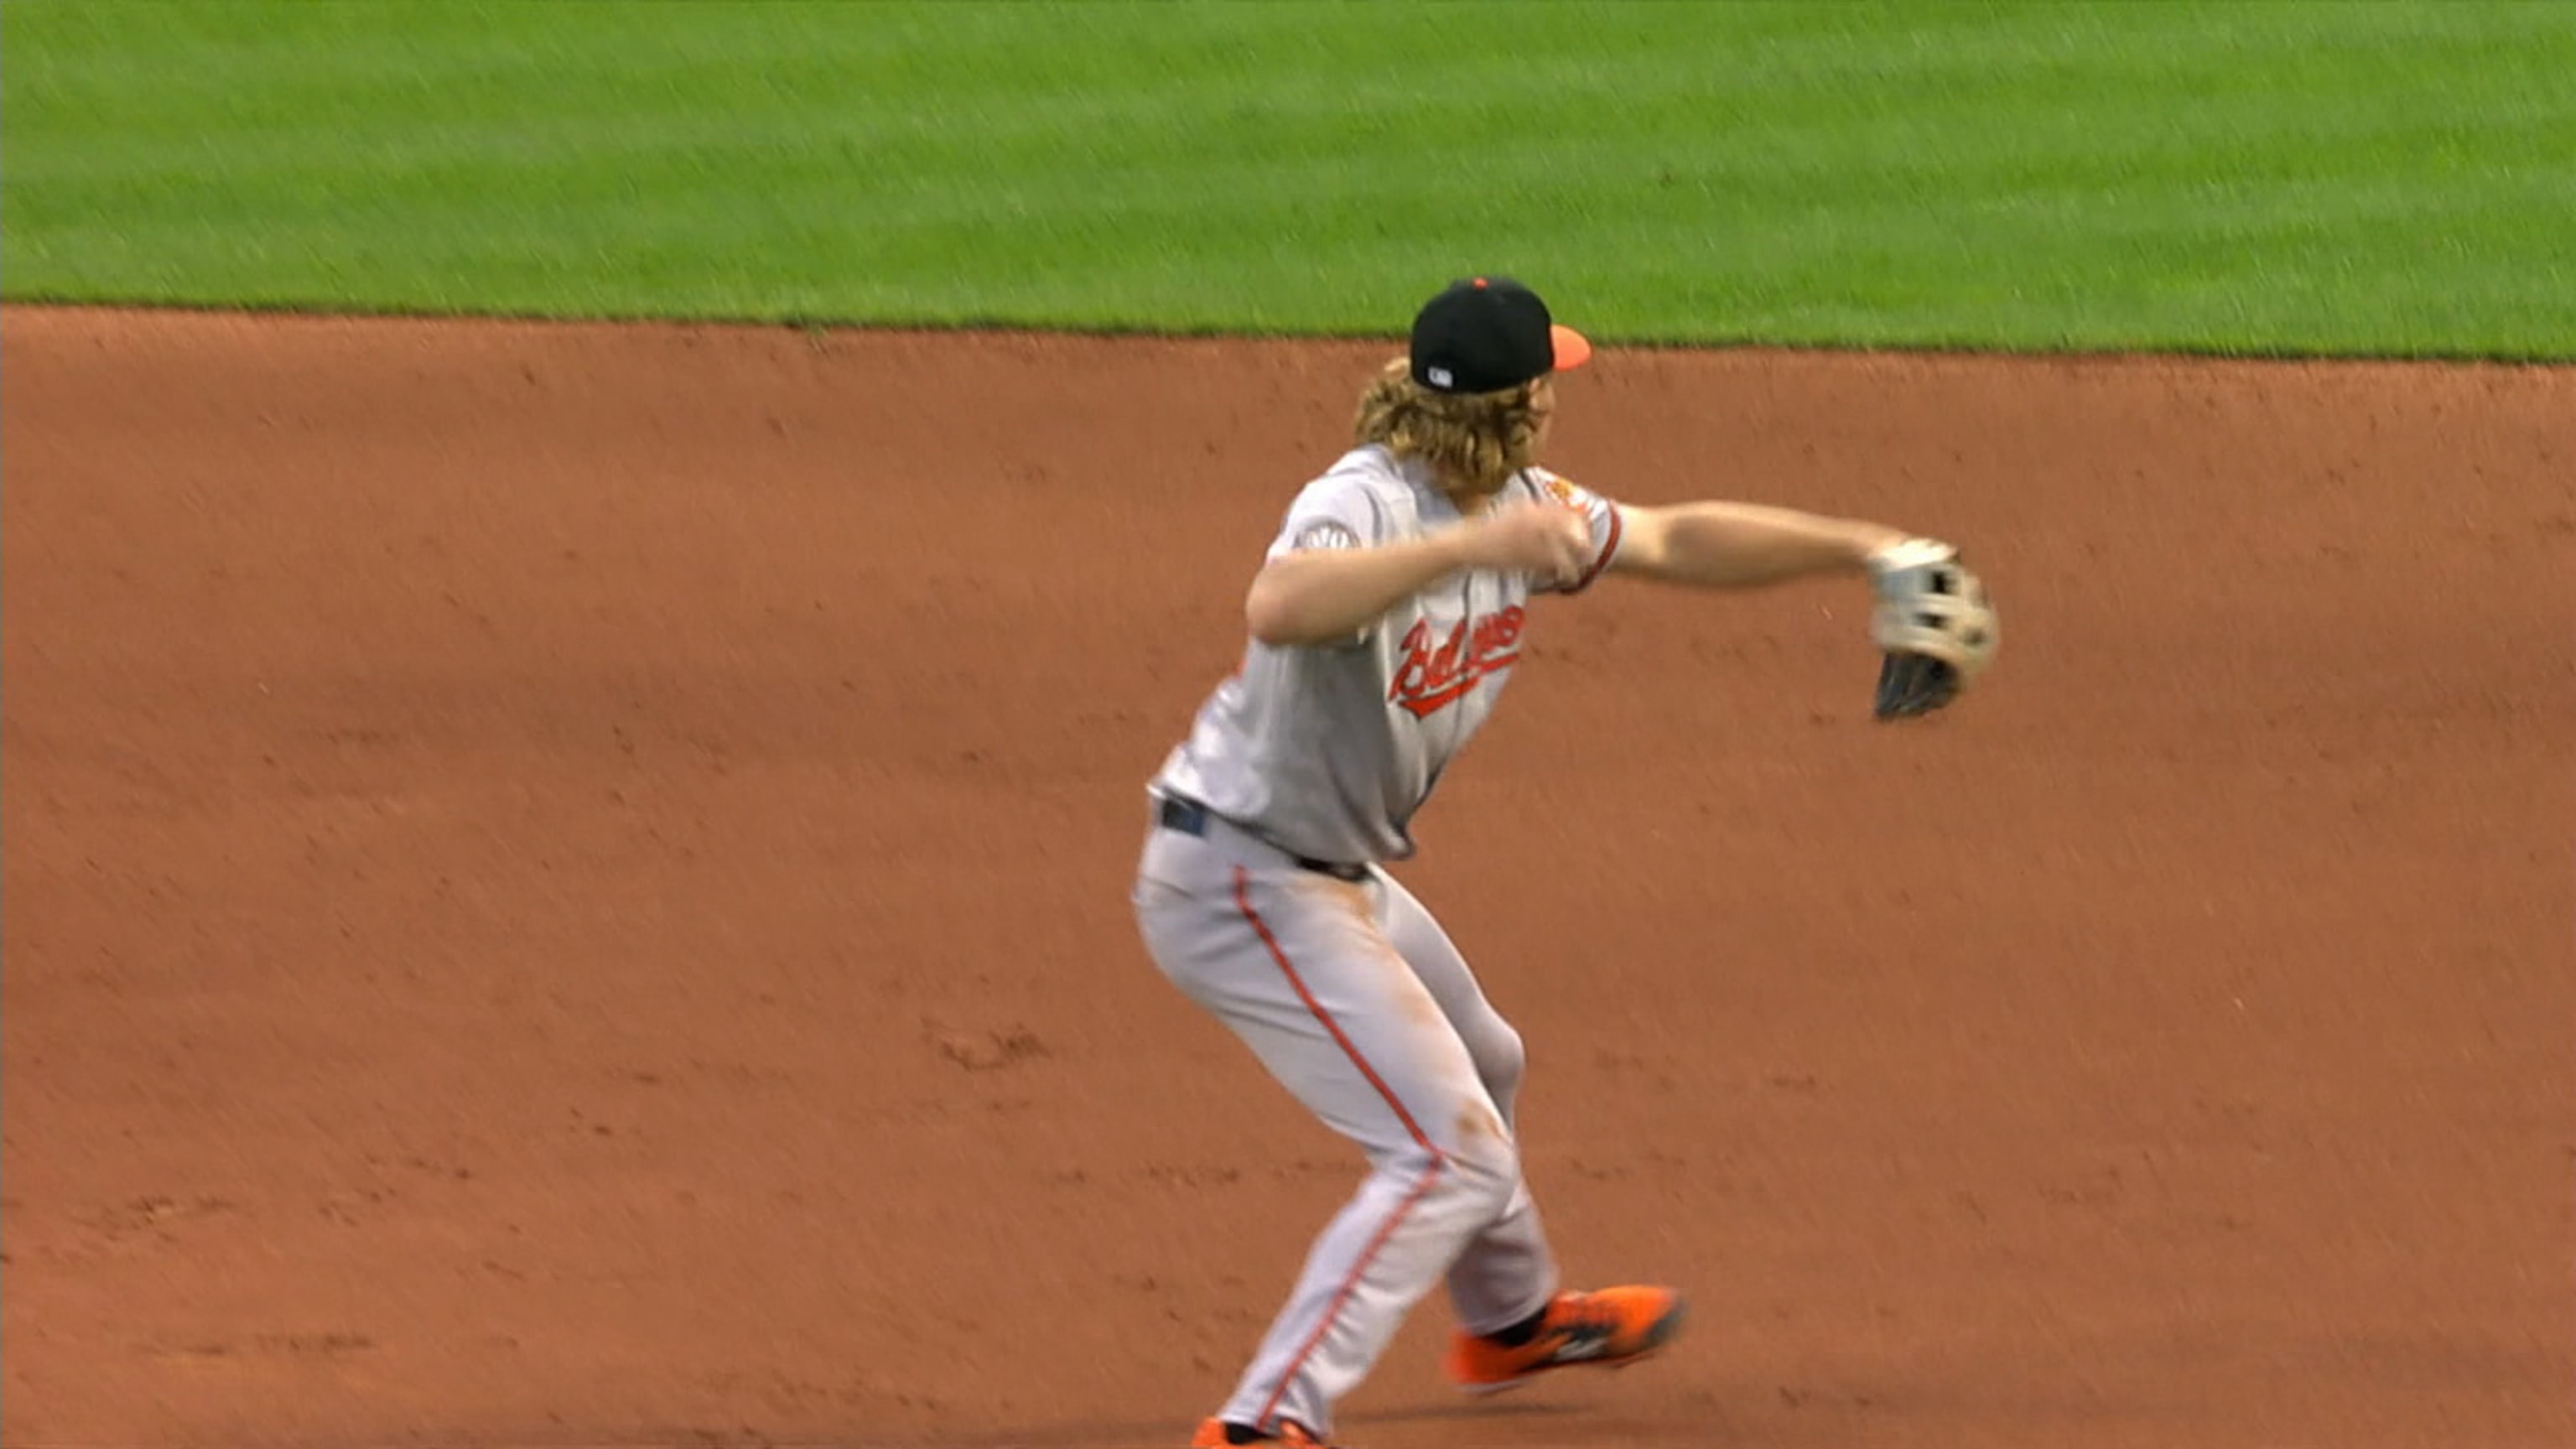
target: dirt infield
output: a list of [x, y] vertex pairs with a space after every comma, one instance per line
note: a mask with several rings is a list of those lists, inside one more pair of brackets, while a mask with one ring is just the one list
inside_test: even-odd
[[[1126, 913], [1145, 777], [1238, 650], [1240, 589], [1292, 487], [1332, 454], [1375, 348], [10, 312], [5, 313], [5, 1171], [5, 1424], [8, 1445], [1176, 1445], [1221, 1395], [1358, 1162], [1152, 971]], [[2576, 371], [1608, 352], [1568, 388], [1557, 462], [1638, 502], [1720, 493], [1881, 517], [1959, 538], [1994, 583], [2008, 636], [1987, 687], [1949, 716], [1895, 728], [1866, 717], [1873, 666], [1850, 585], [1717, 598], [1614, 584], [1539, 612], [1513, 695], [1427, 813], [1415, 884], [1530, 1039], [1526, 1156], [1571, 1274], [1673, 1280], [1696, 1296], [1694, 1331], [1662, 1363], [1465, 1406], [1433, 1372], [1446, 1309], [1426, 1302], [1344, 1423], [1361, 1449], [1510, 1446], [2555, 1446], [2576, 1442], [2576, 816]]]

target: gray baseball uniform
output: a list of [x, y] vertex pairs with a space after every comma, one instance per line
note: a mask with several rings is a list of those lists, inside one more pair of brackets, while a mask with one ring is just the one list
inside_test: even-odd
[[[1400, 604], [1346, 642], [1313, 648], [1250, 645], [1240, 670], [1217, 688], [1151, 784], [1154, 813], [1133, 896], [1142, 935], [1158, 966], [1180, 989], [1234, 1030], [1280, 1083], [1369, 1157], [1372, 1174], [1314, 1244], [1299, 1280], [1221, 1416], [1271, 1429], [1282, 1417], [1325, 1435], [1335, 1401], [1361, 1381], [1409, 1310], [1444, 1274], [1462, 1329], [1483, 1334], [1524, 1320], [1545, 1305], [1557, 1287], [1555, 1265], [1520, 1169], [1512, 1121], [1523, 1048], [1428, 910], [1379, 866], [1413, 854], [1409, 824], [1447, 766], [1484, 720], [1518, 658], [1532, 584], [1521, 574], [1464, 570]], [[1380, 546], [1461, 520], [1426, 472], [1370, 445], [1344, 456], [1291, 504], [1271, 557], [1299, 548]], [[1493, 506], [1533, 503], [1578, 508], [1590, 523], [1596, 553], [1572, 592], [1589, 584], [1617, 554], [1621, 521], [1615, 505], [1541, 469], [1511, 479]]]

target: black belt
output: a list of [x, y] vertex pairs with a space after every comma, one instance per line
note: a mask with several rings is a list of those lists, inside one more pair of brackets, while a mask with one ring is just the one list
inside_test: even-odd
[[[1160, 797], [1157, 819], [1160, 827], [1203, 838], [1212, 813], [1200, 802], [1168, 795]], [[1324, 874], [1347, 882], [1358, 883], [1370, 878], [1369, 868], [1364, 865], [1333, 862], [1291, 855], [1292, 862], [1299, 868]]]

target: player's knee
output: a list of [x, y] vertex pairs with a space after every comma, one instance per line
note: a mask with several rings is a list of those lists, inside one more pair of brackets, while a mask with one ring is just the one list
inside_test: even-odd
[[1506, 1025], [1497, 1027], [1477, 1055], [1479, 1075], [1489, 1093], [1499, 1102], [1509, 1103], [1521, 1083], [1526, 1065], [1526, 1052], [1522, 1037], [1516, 1030]]
[[1455, 1146], [1446, 1155], [1445, 1164], [1451, 1192], [1497, 1211], [1513, 1196], [1521, 1181], [1522, 1167], [1518, 1149], [1492, 1107], [1480, 1101], [1464, 1109]]

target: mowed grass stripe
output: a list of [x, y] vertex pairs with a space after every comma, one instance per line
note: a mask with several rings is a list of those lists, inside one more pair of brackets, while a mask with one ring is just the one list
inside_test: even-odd
[[2538, 3], [1962, 5], [885, 5], [557, 4], [13, 5], [5, 9], [8, 293], [10, 297], [604, 316], [683, 316], [1194, 331], [1384, 333], [1438, 282], [1469, 268], [1518, 272], [1610, 339], [2575, 357], [2576, 5]]

